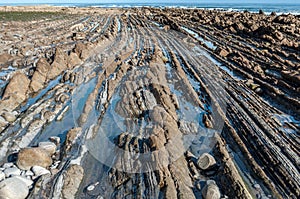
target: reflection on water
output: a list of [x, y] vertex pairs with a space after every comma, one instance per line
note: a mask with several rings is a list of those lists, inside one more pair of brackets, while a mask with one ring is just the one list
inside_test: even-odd
[[203, 42], [207, 47], [213, 50], [215, 50], [217, 47], [211, 42], [207, 40], [206, 40], [197, 33], [192, 30], [189, 29], [185, 27], [182, 27], [183, 30], [190, 34], [199, 41]]

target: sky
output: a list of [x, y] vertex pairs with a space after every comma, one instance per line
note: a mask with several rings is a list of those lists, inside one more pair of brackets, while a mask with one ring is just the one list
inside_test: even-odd
[[[149, 3], [149, 1], [150, 0], [0, 0], [0, 3], [9, 3], [7, 4], [16, 3], [34, 3], [38, 4], [43, 3], [133, 3], [131, 2], [138, 3]], [[150, 2], [153, 3], [226, 3], [243, 3], [246, 1], [240, 0], [151, 0]], [[250, 3], [295, 3], [299, 0], [248, 0], [245, 2]]]

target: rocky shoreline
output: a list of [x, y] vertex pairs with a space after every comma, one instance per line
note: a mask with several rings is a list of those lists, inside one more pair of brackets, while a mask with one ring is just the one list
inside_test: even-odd
[[[31, 198], [200, 198], [208, 199], [229, 198], [300, 198], [299, 150], [300, 114], [300, 16], [242, 12], [225, 12], [213, 10], [164, 8], [135, 8], [121, 9], [53, 7], [49, 6], [13, 7], [0, 7], [0, 74], [0, 166], [0, 198], [18, 199]], [[10, 13], [15, 13], [13, 20], [6, 18]]]

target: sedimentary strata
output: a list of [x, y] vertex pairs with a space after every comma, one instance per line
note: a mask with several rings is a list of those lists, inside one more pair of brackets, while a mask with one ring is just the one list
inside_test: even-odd
[[194, 9], [144, 8], [120, 9], [31, 7], [6, 7], [4, 10], [19, 11], [57, 12], [55, 16], [26, 21], [6, 20], [0, 22], [0, 65], [1, 69], [0, 92], [0, 152], [0, 197], [13, 198], [215, 198], [300, 198], [299, 151], [299, 114], [300, 20], [298, 16], [242, 12], [226, 12]]

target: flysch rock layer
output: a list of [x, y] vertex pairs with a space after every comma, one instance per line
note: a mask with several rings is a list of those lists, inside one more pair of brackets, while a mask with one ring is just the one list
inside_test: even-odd
[[5, 6], [0, 8], [0, 12], [20, 13], [23, 19], [0, 19], [0, 161], [0, 198], [196, 198], [300, 198], [299, 154], [300, 108], [299, 97], [300, 73], [300, 20], [298, 16], [242, 12], [225, 12], [214, 10], [165, 8], [144, 8], [112, 9], [39, 6], [15, 7]]

